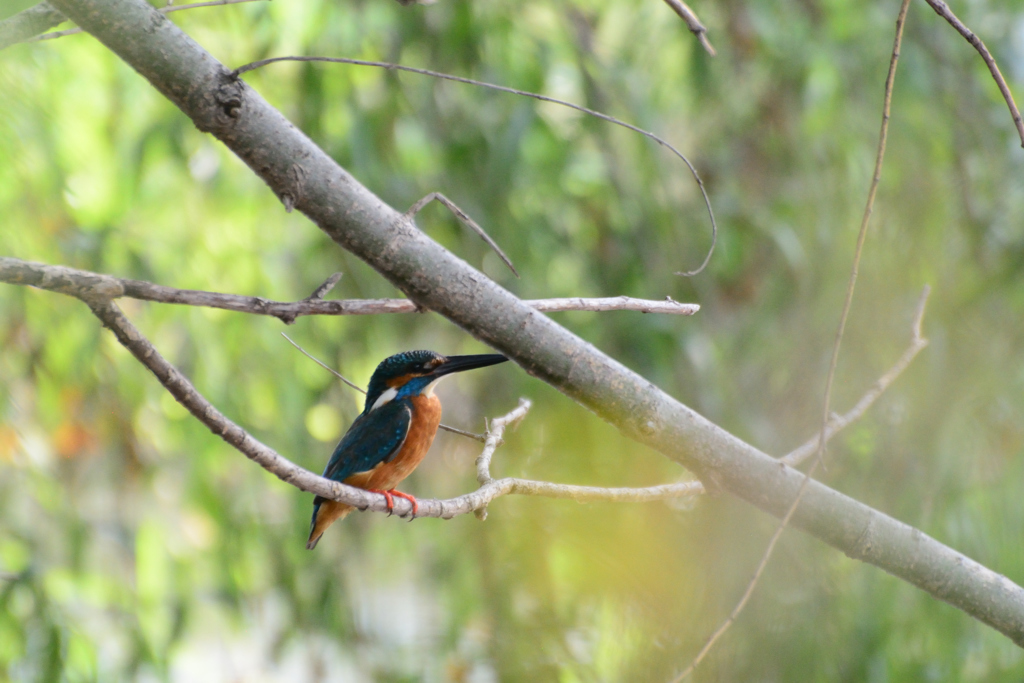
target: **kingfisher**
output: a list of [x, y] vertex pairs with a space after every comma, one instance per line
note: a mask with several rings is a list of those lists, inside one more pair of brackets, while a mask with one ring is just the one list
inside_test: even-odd
[[[394, 507], [394, 496], [410, 500], [413, 517], [419, 509], [415, 498], [394, 488], [416, 468], [430, 448], [440, 423], [442, 408], [434, 389], [442, 378], [453, 373], [494, 365], [508, 360], [504, 355], [496, 354], [445, 356], [426, 349], [393, 354], [378, 365], [370, 380], [363, 412], [354, 421], [335, 449], [322, 475], [326, 478], [384, 495], [390, 512]], [[327, 527], [353, 510], [353, 506], [316, 496], [306, 549], [313, 550]]]

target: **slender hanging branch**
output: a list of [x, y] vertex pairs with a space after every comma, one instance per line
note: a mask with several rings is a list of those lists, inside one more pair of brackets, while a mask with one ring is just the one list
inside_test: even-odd
[[338, 57], [300, 56], [281, 56], [256, 61], [237, 68], [230, 74], [236, 78], [246, 73], [273, 63], [286, 61], [301, 62], [322, 62], [374, 67], [407, 72], [499, 91], [551, 103], [578, 111], [640, 134], [666, 148], [686, 165], [700, 190], [712, 226], [712, 243], [702, 263], [694, 270], [676, 273], [678, 275], [688, 277], [697, 275], [706, 268], [714, 251], [717, 241], [717, 224], [709, 197], [701, 177], [691, 161], [669, 142], [653, 133], [609, 115], [560, 99], [536, 93], [434, 71], [385, 62]]
[[[736, 620], [752, 596], [781, 536], [801, 503], [816, 470], [822, 463], [827, 442], [831, 413], [830, 408], [831, 394], [840, 348], [846, 325], [859, 272], [859, 267], [881, 174], [885, 153], [893, 87], [900, 51], [906, 16], [909, 8], [910, 0], [903, 0], [896, 20], [895, 35], [884, 91], [882, 118], [873, 174], [858, 234], [852, 266], [840, 319], [834, 340], [824, 391], [822, 420], [813, 463], [803, 480], [793, 500], [769, 542], [755, 571], [739, 601], [724, 622], [717, 628], [686, 669], [673, 679], [673, 683], [678, 683], [689, 676]], [[922, 312], [928, 293], [926, 288], [919, 308]], [[915, 323], [915, 336], [920, 333]]]

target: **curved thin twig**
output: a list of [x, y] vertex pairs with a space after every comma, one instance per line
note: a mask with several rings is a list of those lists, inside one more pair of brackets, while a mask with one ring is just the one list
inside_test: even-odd
[[667, 141], [653, 133], [606, 114], [563, 100], [540, 94], [444, 73], [385, 62], [337, 57], [299, 56], [283, 56], [260, 60], [239, 67], [231, 73], [235, 77], [273, 63], [286, 61], [301, 62], [323, 62], [375, 67], [412, 73], [490, 89], [551, 103], [578, 111], [640, 134], [664, 147], [685, 163], [699, 188], [709, 216], [712, 228], [712, 243], [701, 265], [694, 270], [676, 273], [681, 276], [695, 276], [706, 268], [714, 251], [717, 240], [717, 225], [710, 200], [702, 179], [694, 166], [688, 158]]
[[988, 68], [1007, 105], [1021, 141], [1021, 146], [1024, 147], [1024, 120], [1015, 102], [1012, 94], [995, 60], [982, 40], [975, 34], [957, 17], [943, 0], [925, 0], [935, 12], [944, 19], [972, 45], [980, 55]]
[[432, 192], [415, 203], [406, 211], [405, 216], [411, 220], [431, 201], [436, 201], [441, 204], [481, 238], [501, 259], [517, 278], [521, 278], [511, 260], [500, 247], [475, 220], [442, 193], [438, 192]]
[[[254, 438], [210, 404], [178, 370], [164, 358], [113, 302], [116, 297], [127, 296], [125, 284], [133, 282], [91, 272], [0, 257], [0, 281], [20, 285], [32, 286], [74, 297], [84, 302], [129, 351], [156, 376], [172, 396], [215, 434], [268, 471], [302, 490], [373, 511], [388, 511], [384, 497], [328, 480], [298, 466]], [[569, 485], [515, 478], [490, 479], [488, 469], [487, 480], [478, 490], [449, 500], [419, 499], [418, 517], [439, 517], [447, 519], [483, 509], [497, 497], [513, 494], [573, 499], [578, 501], [647, 502], [693, 495], [701, 491], [701, 483], [696, 481], [641, 488], [605, 488]], [[495, 420], [486, 434], [481, 435], [445, 426], [447, 430], [484, 443], [487, 467], [495, 448], [500, 445], [504, 429], [520, 419], [530, 407], [529, 401], [522, 399], [519, 407], [509, 415]], [[335, 273], [304, 302], [315, 302], [341, 278]], [[317, 359], [289, 338], [283, 335], [303, 353], [356, 390], [363, 390]], [[400, 516], [411, 512], [411, 505], [398, 499], [395, 506]]]

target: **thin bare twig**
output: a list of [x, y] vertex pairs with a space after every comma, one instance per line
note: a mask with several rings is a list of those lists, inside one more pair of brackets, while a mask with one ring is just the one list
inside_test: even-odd
[[[929, 344], [928, 340], [922, 336], [921, 326], [931, 287], [925, 286], [918, 303], [912, 326], [912, 339], [910, 345], [896, 362], [861, 398], [850, 411], [840, 416], [833, 415], [828, 424], [825, 440], [829, 441], [840, 431], [852, 423], [860, 419], [874, 403], [903, 372], [920, 352]], [[817, 452], [820, 439], [820, 433], [779, 460], [795, 468]]]
[[996, 62], [982, 40], [975, 34], [957, 17], [943, 0], [925, 0], [935, 12], [952, 26], [973, 46], [983, 59], [998, 87], [1009, 109], [1023, 147], [1024, 147], [1024, 121], [1011, 92]]
[[440, 192], [432, 192], [415, 203], [405, 214], [406, 218], [412, 219], [431, 201], [436, 200], [444, 206], [489, 245], [518, 279], [520, 277], [511, 260], [491, 237], [465, 212]]
[[873, 175], [858, 235], [852, 267], [842, 311], [834, 342], [824, 391], [822, 424], [817, 442], [815, 458], [788, 510], [780, 522], [767, 547], [755, 572], [741, 598], [727, 618], [711, 636], [686, 669], [673, 679], [673, 683], [678, 683], [691, 674], [721, 637], [730, 627], [745, 607], [753, 593], [779, 539], [795, 513], [818, 466], [823, 463], [823, 457], [828, 434], [831, 392], [838, 360], [838, 356], [856, 284], [863, 248], [880, 178], [885, 153], [893, 87], [899, 57], [904, 26], [910, 0], [903, 0], [896, 22], [895, 38], [884, 90], [883, 113]]
[[[304, 355], [318, 364], [350, 387], [365, 395], [366, 391], [314, 356], [293, 340], [286, 334], [282, 332], [281, 335], [290, 343]], [[478, 434], [441, 424], [438, 427], [447, 431], [467, 437], [482, 443], [486, 443], [485, 435]]]
[[[76, 296], [82, 293], [88, 296], [100, 295], [111, 298], [124, 297], [155, 302], [207, 307], [275, 317], [289, 325], [302, 315], [365, 315], [389, 313], [410, 313], [423, 311], [415, 303], [407, 299], [349, 300], [322, 300], [312, 296], [297, 302], [279, 302], [257, 297], [173, 288], [142, 281], [121, 278], [60, 266], [56, 266], [0, 256], [0, 282], [31, 285]], [[683, 315], [692, 315], [699, 311], [700, 305], [677, 302], [668, 297], [663, 301], [637, 299], [622, 297], [585, 298], [578, 297], [529, 300], [525, 302], [541, 312], [587, 311], [592, 312], [623, 311]]]
[[[201, 2], [177, 6], [169, 5], [157, 9], [157, 11], [166, 14], [183, 10], [206, 7], [215, 6], [237, 4], [258, 1], [260, 0], [211, 0], [206, 2]], [[83, 29], [79, 27], [54, 32], [46, 33], [30, 39], [24, 42], [36, 42], [55, 39], [75, 34], [82, 33]]]
[[313, 361], [332, 374], [338, 379], [350, 387], [365, 395], [366, 391], [345, 377], [337, 371], [308, 352], [303, 347], [293, 340], [286, 334], [282, 332], [281, 335], [283, 337], [305, 356]]
[[696, 14], [686, 3], [681, 0], [664, 0], [666, 4], [682, 18], [687, 25], [689, 29], [698, 39], [703, 48], [713, 57], [717, 54], [707, 37], [707, 29], [698, 18]]
[[695, 276], [705, 269], [714, 251], [717, 240], [717, 225], [710, 200], [701, 177], [689, 159], [668, 142], [657, 135], [609, 115], [563, 100], [540, 94], [439, 72], [391, 63], [350, 58], [309, 56], [282, 56], [257, 61], [239, 67], [231, 74], [235, 77], [273, 63], [286, 61], [305, 62], [322, 62], [374, 67], [408, 72], [499, 91], [551, 103], [578, 111], [640, 134], [668, 149], [687, 166], [701, 193], [709, 216], [712, 228], [712, 243], [701, 265], [694, 270], [676, 273], [681, 276]]

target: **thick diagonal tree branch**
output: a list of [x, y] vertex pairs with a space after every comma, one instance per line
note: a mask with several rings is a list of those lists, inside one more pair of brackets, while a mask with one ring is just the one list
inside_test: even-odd
[[[694, 471], [705, 483], [729, 492], [774, 515], [784, 515], [805, 476], [723, 430], [523, 302], [437, 244], [354, 179], [254, 91], [157, 11], [141, 0], [52, 0], [55, 6], [104, 43], [183, 110], [201, 130], [212, 133], [238, 155], [281, 198], [306, 215], [339, 244], [367, 262], [415, 302], [441, 314], [516, 361], [522, 368], [589, 408], [630, 437], [652, 447]], [[816, 482], [811, 482], [791, 523], [853, 557], [873, 564], [958, 607], [1024, 645], [1024, 590], [1006, 578], [903, 523]]]

